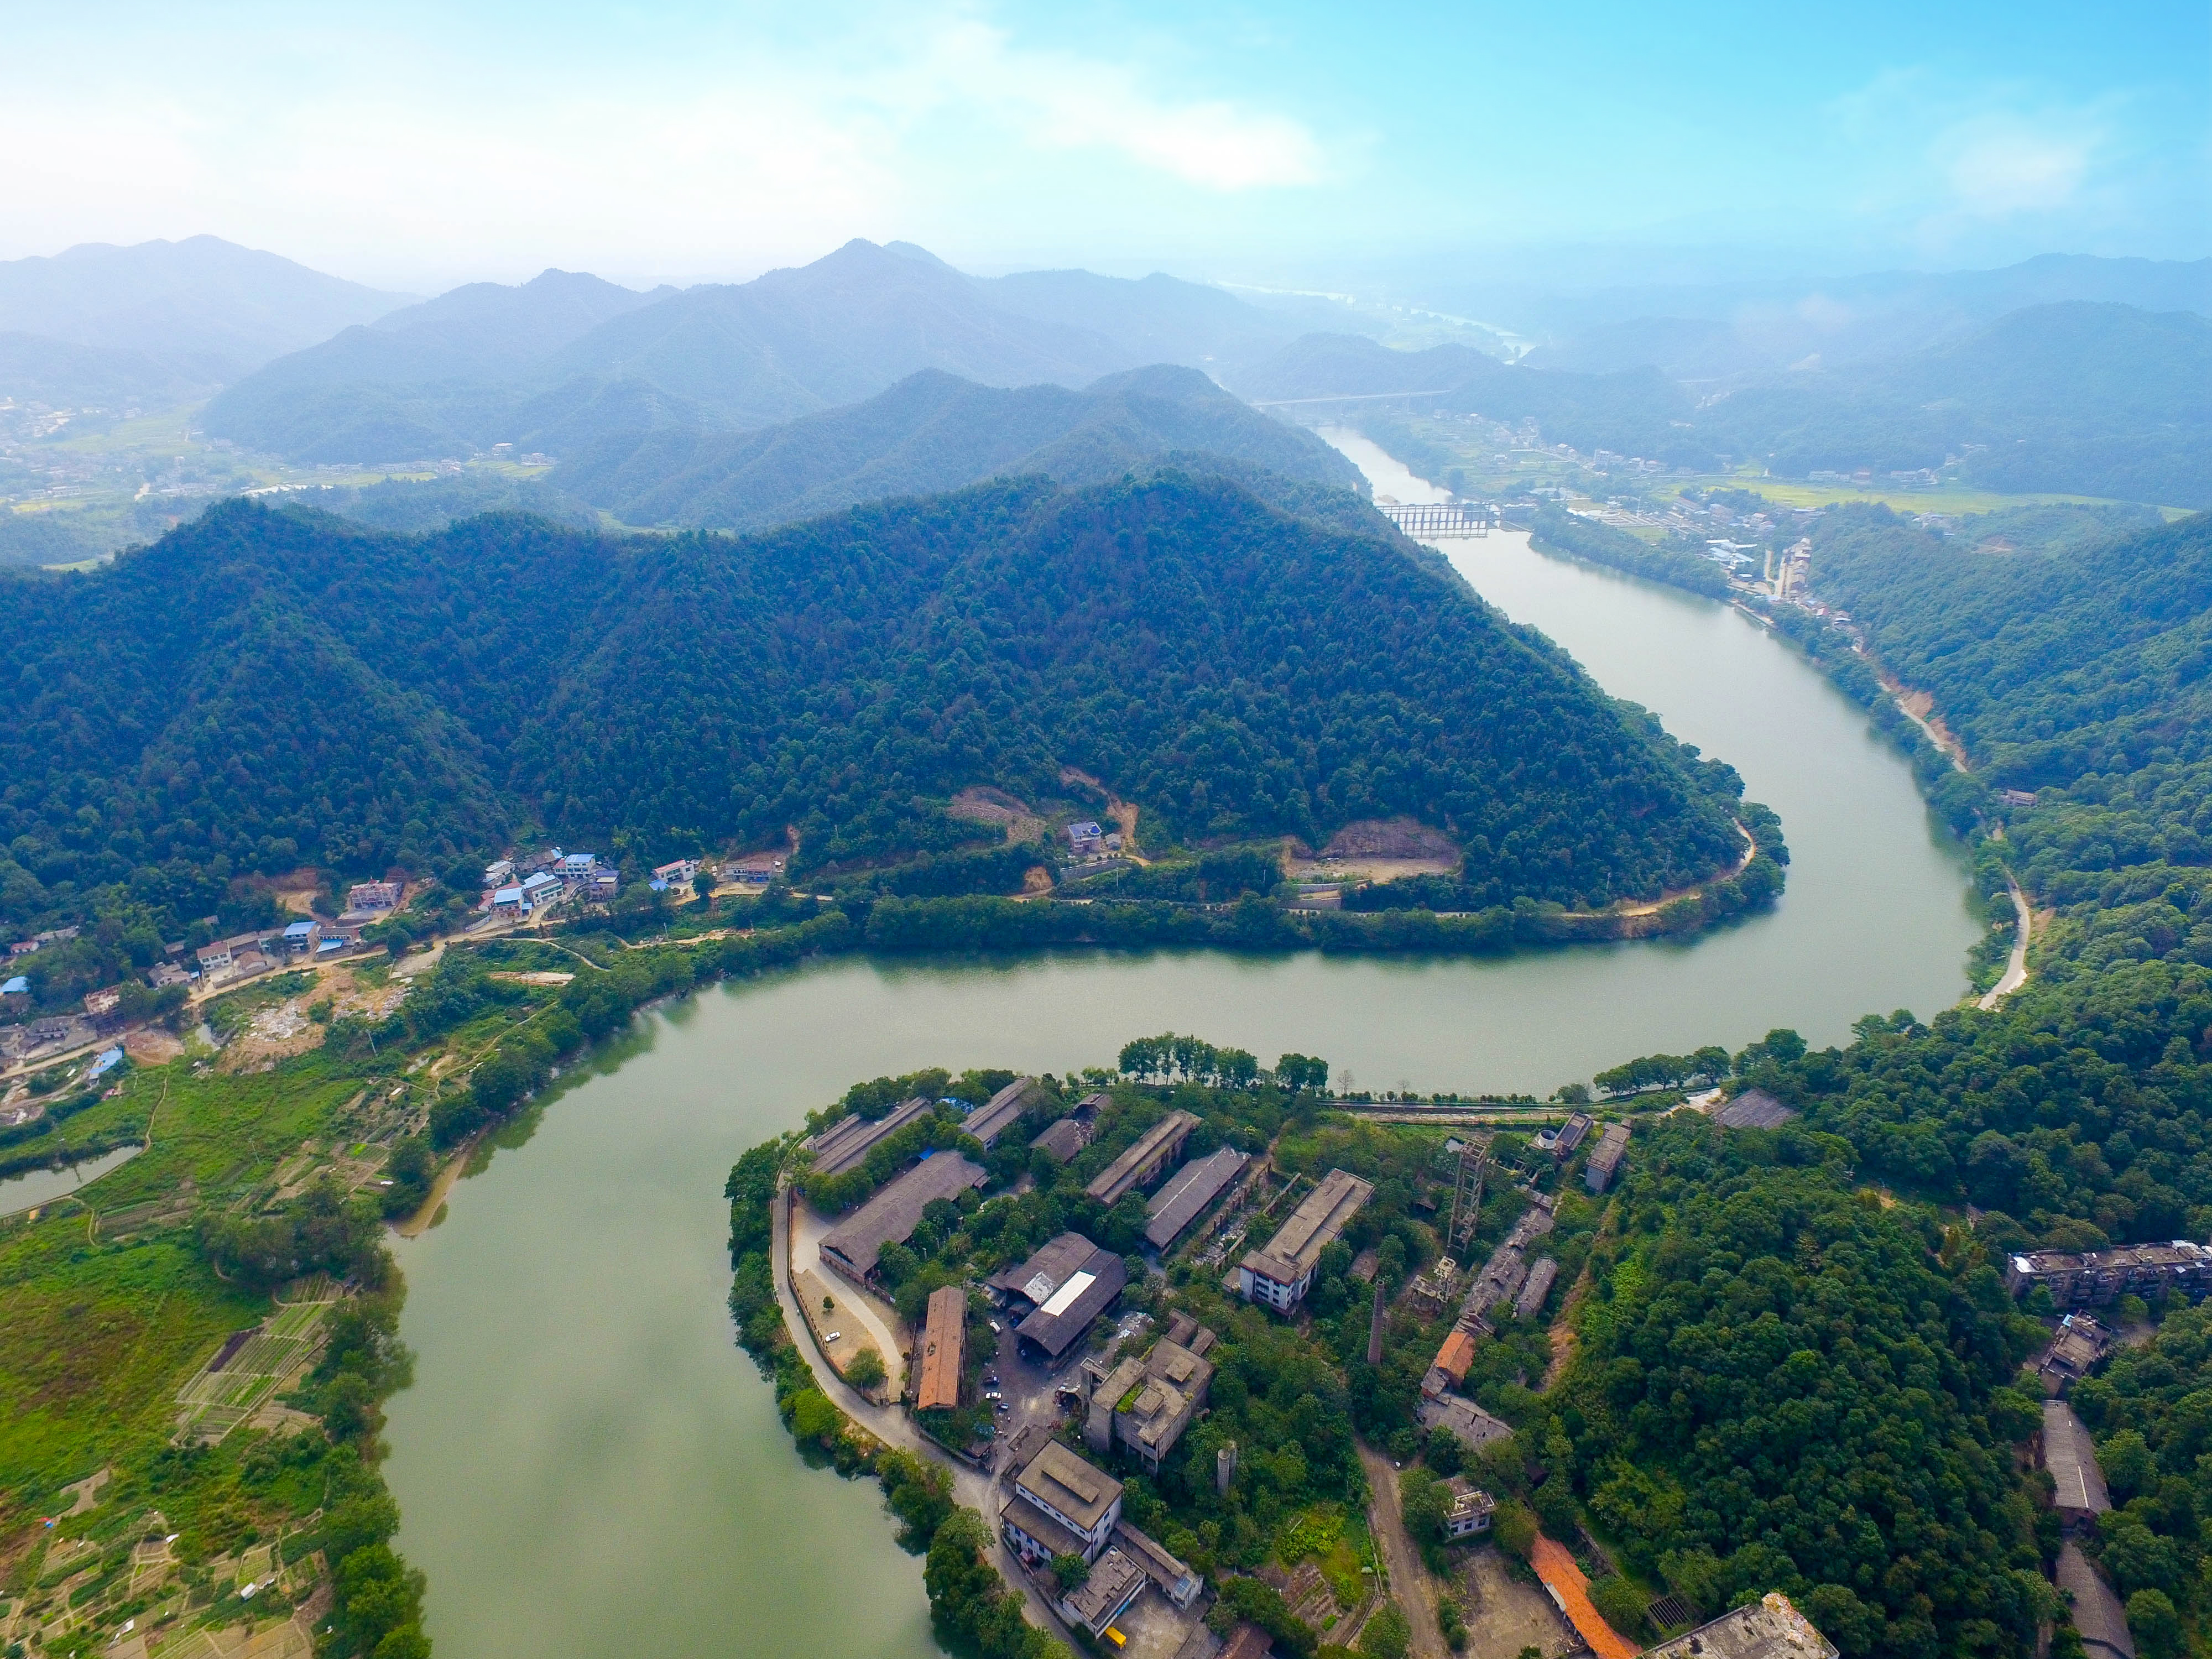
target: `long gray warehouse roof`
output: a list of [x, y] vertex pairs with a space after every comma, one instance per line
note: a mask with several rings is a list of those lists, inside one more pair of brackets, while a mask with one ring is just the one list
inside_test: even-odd
[[933, 1102], [919, 1095], [902, 1102], [882, 1119], [866, 1121], [854, 1113], [801, 1143], [801, 1149], [812, 1152], [814, 1171], [825, 1176], [841, 1175], [857, 1166], [882, 1139], [933, 1109]]
[[1000, 1134], [1019, 1120], [1038, 1091], [1035, 1079], [1023, 1076], [994, 1094], [988, 1103], [971, 1112], [961, 1127], [988, 1149], [993, 1146]]
[[1199, 1120], [1187, 1110], [1172, 1110], [1142, 1134], [1092, 1179], [1085, 1189], [1086, 1194], [1109, 1208], [1140, 1183], [1146, 1172], [1172, 1143], [1178, 1143], [1197, 1127]]
[[1165, 1250], [1233, 1181], [1249, 1162], [1249, 1155], [1231, 1147], [1223, 1147], [1205, 1158], [1188, 1164], [1160, 1188], [1146, 1206], [1151, 1218], [1144, 1237], [1156, 1249]]
[[957, 1153], [940, 1152], [930, 1156], [884, 1187], [823, 1238], [820, 1249], [825, 1258], [834, 1256], [854, 1278], [864, 1279], [875, 1270], [882, 1247], [891, 1243], [903, 1243], [915, 1231], [927, 1205], [938, 1199], [954, 1199], [960, 1191], [984, 1185], [988, 1172]]

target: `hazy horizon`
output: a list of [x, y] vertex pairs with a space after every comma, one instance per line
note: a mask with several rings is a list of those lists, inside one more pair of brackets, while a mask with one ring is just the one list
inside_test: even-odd
[[206, 21], [137, 6], [17, 19], [0, 86], [0, 136], [42, 162], [0, 175], [0, 259], [210, 234], [373, 286], [422, 294], [563, 267], [636, 286], [744, 279], [817, 258], [853, 238], [913, 241], [977, 274], [1060, 266], [1267, 286], [1400, 289], [1433, 276], [1578, 287], [1996, 267], [2045, 252], [2187, 259], [2212, 252], [2205, 61], [2212, 40], [2203, 9], [2146, 8], [2083, 28], [2060, 8], [1860, 9], [1846, 24], [1747, 11], [1688, 26], [1641, 11], [1383, 9], [1352, 21], [1315, 9], [1194, 16], [1144, 4], [1073, 22], [1034, 7], [816, 8], [802, 18], [669, 3], [607, 21], [579, 9], [479, 5], [456, 17], [406, 6], [376, 26], [256, 5]]

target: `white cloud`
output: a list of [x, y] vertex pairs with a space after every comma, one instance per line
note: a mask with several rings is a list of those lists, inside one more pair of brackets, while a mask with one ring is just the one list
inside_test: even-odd
[[1141, 203], [1166, 190], [1180, 203], [1322, 179], [1322, 146], [1300, 122], [1200, 93], [1173, 89], [1170, 66], [1032, 46], [963, 12], [941, 10], [827, 31], [835, 40], [771, 40], [757, 30], [673, 60], [618, 56], [549, 73], [478, 41], [443, 41], [404, 53], [390, 44], [236, 62], [185, 43], [181, 64], [143, 38], [94, 76], [30, 52], [0, 72], [0, 152], [19, 159], [0, 175], [0, 258], [77, 242], [214, 232], [374, 281], [422, 284], [476, 275], [526, 276], [550, 260], [607, 271], [749, 274], [769, 264], [816, 257], [854, 235], [913, 235], [984, 217], [1074, 229], [1084, 212], [1071, 177], [1096, 198]]
[[2008, 114], [1990, 114], [1962, 123], [1940, 136], [1934, 149], [1958, 210], [1982, 218], [1997, 218], [2065, 207], [2074, 200], [2088, 176], [2098, 143], [2097, 134], [2074, 116], [2047, 116], [2035, 119]]
[[1321, 144], [1301, 123], [1217, 100], [1171, 100], [1147, 91], [1143, 76], [1131, 66], [1066, 53], [1020, 49], [1005, 31], [962, 19], [935, 29], [926, 50], [885, 77], [884, 100], [895, 107], [939, 112], [956, 106], [989, 112], [1030, 140], [1060, 149], [1106, 149], [1188, 184], [1224, 191], [1318, 183], [1325, 175]]

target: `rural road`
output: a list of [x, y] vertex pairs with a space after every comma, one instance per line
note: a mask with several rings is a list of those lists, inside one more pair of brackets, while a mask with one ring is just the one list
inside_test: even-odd
[[1398, 1474], [1388, 1456], [1363, 1442], [1357, 1446], [1371, 1491], [1370, 1522], [1389, 1576], [1391, 1593], [1411, 1626], [1410, 1651], [1414, 1659], [1452, 1659], [1441, 1632], [1428, 1574], [1404, 1526], [1399, 1501]]
[[883, 1442], [934, 1461], [951, 1472], [955, 1502], [980, 1512], [992, 1536], [992, 1562], [1006, 1583], [1024, 1595], [1032, 1622], [1061, 1641], [1075, 1645], [1064, 1623], [1032, 1584], [1006, 1547], [998, 1526], [998, 1479], [951, 1458], [916, 1430], [902, 1409], [875, 1403], [843, 1382], [815, 1346], [811, 1332], [796, 1301], [790, 1277], [790, 1241], [787, 1194], [781, 1189], [772, 1206], [772, 1267], [775, 1286], [788, 1333], [814, 1375], [817, 1387], [850, 1418]]
[[1984, 1010], [1995, 1008], [2002, 1000], [2024, 984], [2028, 977], [2027, 958], [2033, 923], [2032, 910], [2018, 884], [2008, 877], [2008, 881], [2017, 918], [2016, 937], [2005, 972], [1996, 985], [1978, 1000], [1978, 1006]]

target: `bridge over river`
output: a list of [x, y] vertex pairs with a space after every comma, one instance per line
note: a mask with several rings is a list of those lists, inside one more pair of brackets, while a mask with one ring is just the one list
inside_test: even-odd
[[1376, 501], [1376, 509], [1409, 536], [1437, 538], [1486, 538], [1498, 520], [1498, 510], [1492, 504], [1455, 501], [1411, 503], [1384, 500]]

